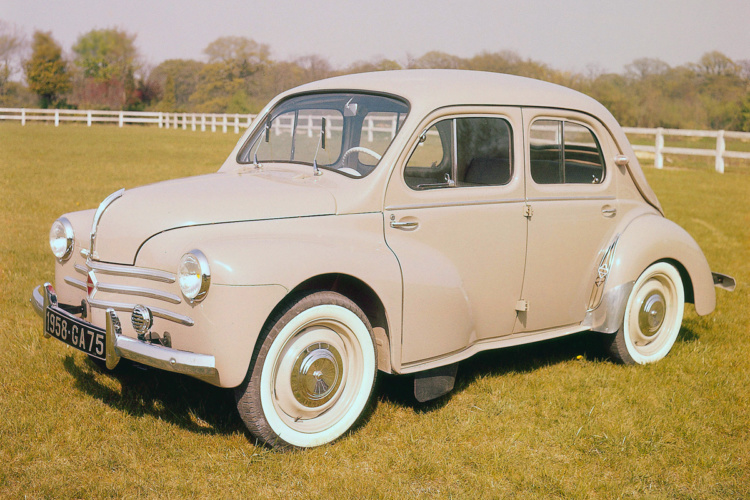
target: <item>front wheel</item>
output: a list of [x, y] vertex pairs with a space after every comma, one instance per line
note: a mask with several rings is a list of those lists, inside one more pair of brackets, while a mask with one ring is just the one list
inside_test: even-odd
[[335, 292], [315, 292], [299, 298], [282, 311], [264, 333], [245, 381], [235, 391], [238, 410], [246, 426], [255, 437], [274, 447], [283, 448], [308, 448], [332, 442], [350, 429], [364, 412], [370, 399], [377, 371], [377, 356], [371, 326], [361, 309], [349, 299]]
[[675, 267], [665, 262], [658, 262], [647, 268], [636, 281], [627, 302], [623, 324], [615, 335], [608, 336], [610, 355], [624, 364], [644, 364], [660, 360], [670, 351], [678, 335], [681, 325], [684, 309], [684, 292], [682, 280], [679, 273]]

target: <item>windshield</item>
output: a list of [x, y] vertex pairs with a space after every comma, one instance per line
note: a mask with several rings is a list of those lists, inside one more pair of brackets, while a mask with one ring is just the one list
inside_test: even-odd
[[247, 142], [240, 152], [238, 158], [239, 163], [291, 162], [312, 165], [315, 159], [318, 167], [328, 169], [352, 177], [364, 177], [374, 170], [404, 121], [409, 109], [406, 103], [397, 99], [379, 95], [356, 93], [326, 93], [303, 95], [284, 100], [271, 110], [264, 122]]

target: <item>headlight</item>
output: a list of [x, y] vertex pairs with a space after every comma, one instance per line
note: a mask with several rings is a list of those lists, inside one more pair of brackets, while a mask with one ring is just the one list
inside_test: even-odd
[[178, 270], [178, 277], [179, 285], [184, 296], [191, 302], [198, 302], [204, 299], [208, 291], [210, 284], [210, 271], [207, 258], [200, 250], [192, 250], [182, 256]]
[[65, 218], [61, 217], [54, 222], [50, 230], [49, 238], [51, 251], [61, 262], [68, 260], [72, 254], [74, 246], [74, 233], [73, 228], [69, 221]]

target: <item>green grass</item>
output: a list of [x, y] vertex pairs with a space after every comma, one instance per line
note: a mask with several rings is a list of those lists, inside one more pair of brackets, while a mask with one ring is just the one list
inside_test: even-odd
[[540, 344], [484, 353], [461, 364], [455, 392], [436, 402], [420, 406], [409, 399], [410, 379], [382, 376], [376, 391], [376, 405], [368, 422], [335, 444], [304, 452], [278, 453], [253, 445], [234, 409], [231, 393], [185, 377], [130, 368], [113, 375], [98, 370], [85, 356], [57, 342], [41, 339], [41, 321], [27, 303], [32, 287], [52, 278], [53, 265], [46, 238], [51, 223], [62, 212], [91, 207], [117, 188], [216, 170], [237, 140], [236, 135], [153, 129], [2, 124], [0, 128], [0, 392], [0, 498], [217, 497], [343, 498], [348, 497], [422, 498], [571, 497], [738, 498], [750, 496], [750, 296], [750, 177], [731, 170], [722, 176], [707, 169], [647, 169], [646, 174], [670, 218], [686, 228], [701, 245], [713, 269], [736, 276], [740, 284], [734, 293], [718, 292], [717, 311], [701, 318], [688, 306], [681, 336], [669, 357], [652, 366], [625, 367], [604, 359], [592, 335], [580, 335]]

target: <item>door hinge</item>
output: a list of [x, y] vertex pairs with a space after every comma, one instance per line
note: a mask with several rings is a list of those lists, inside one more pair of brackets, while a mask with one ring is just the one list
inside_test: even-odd
[[528, 311], [528, 301], [524, 300], [518, 300], [515, 307], [515, 310], [519, 312], [523, 312]]
[[524, 217], [531, 219], [533, 215], [533, 208], [529, 205], [524, 205]]

